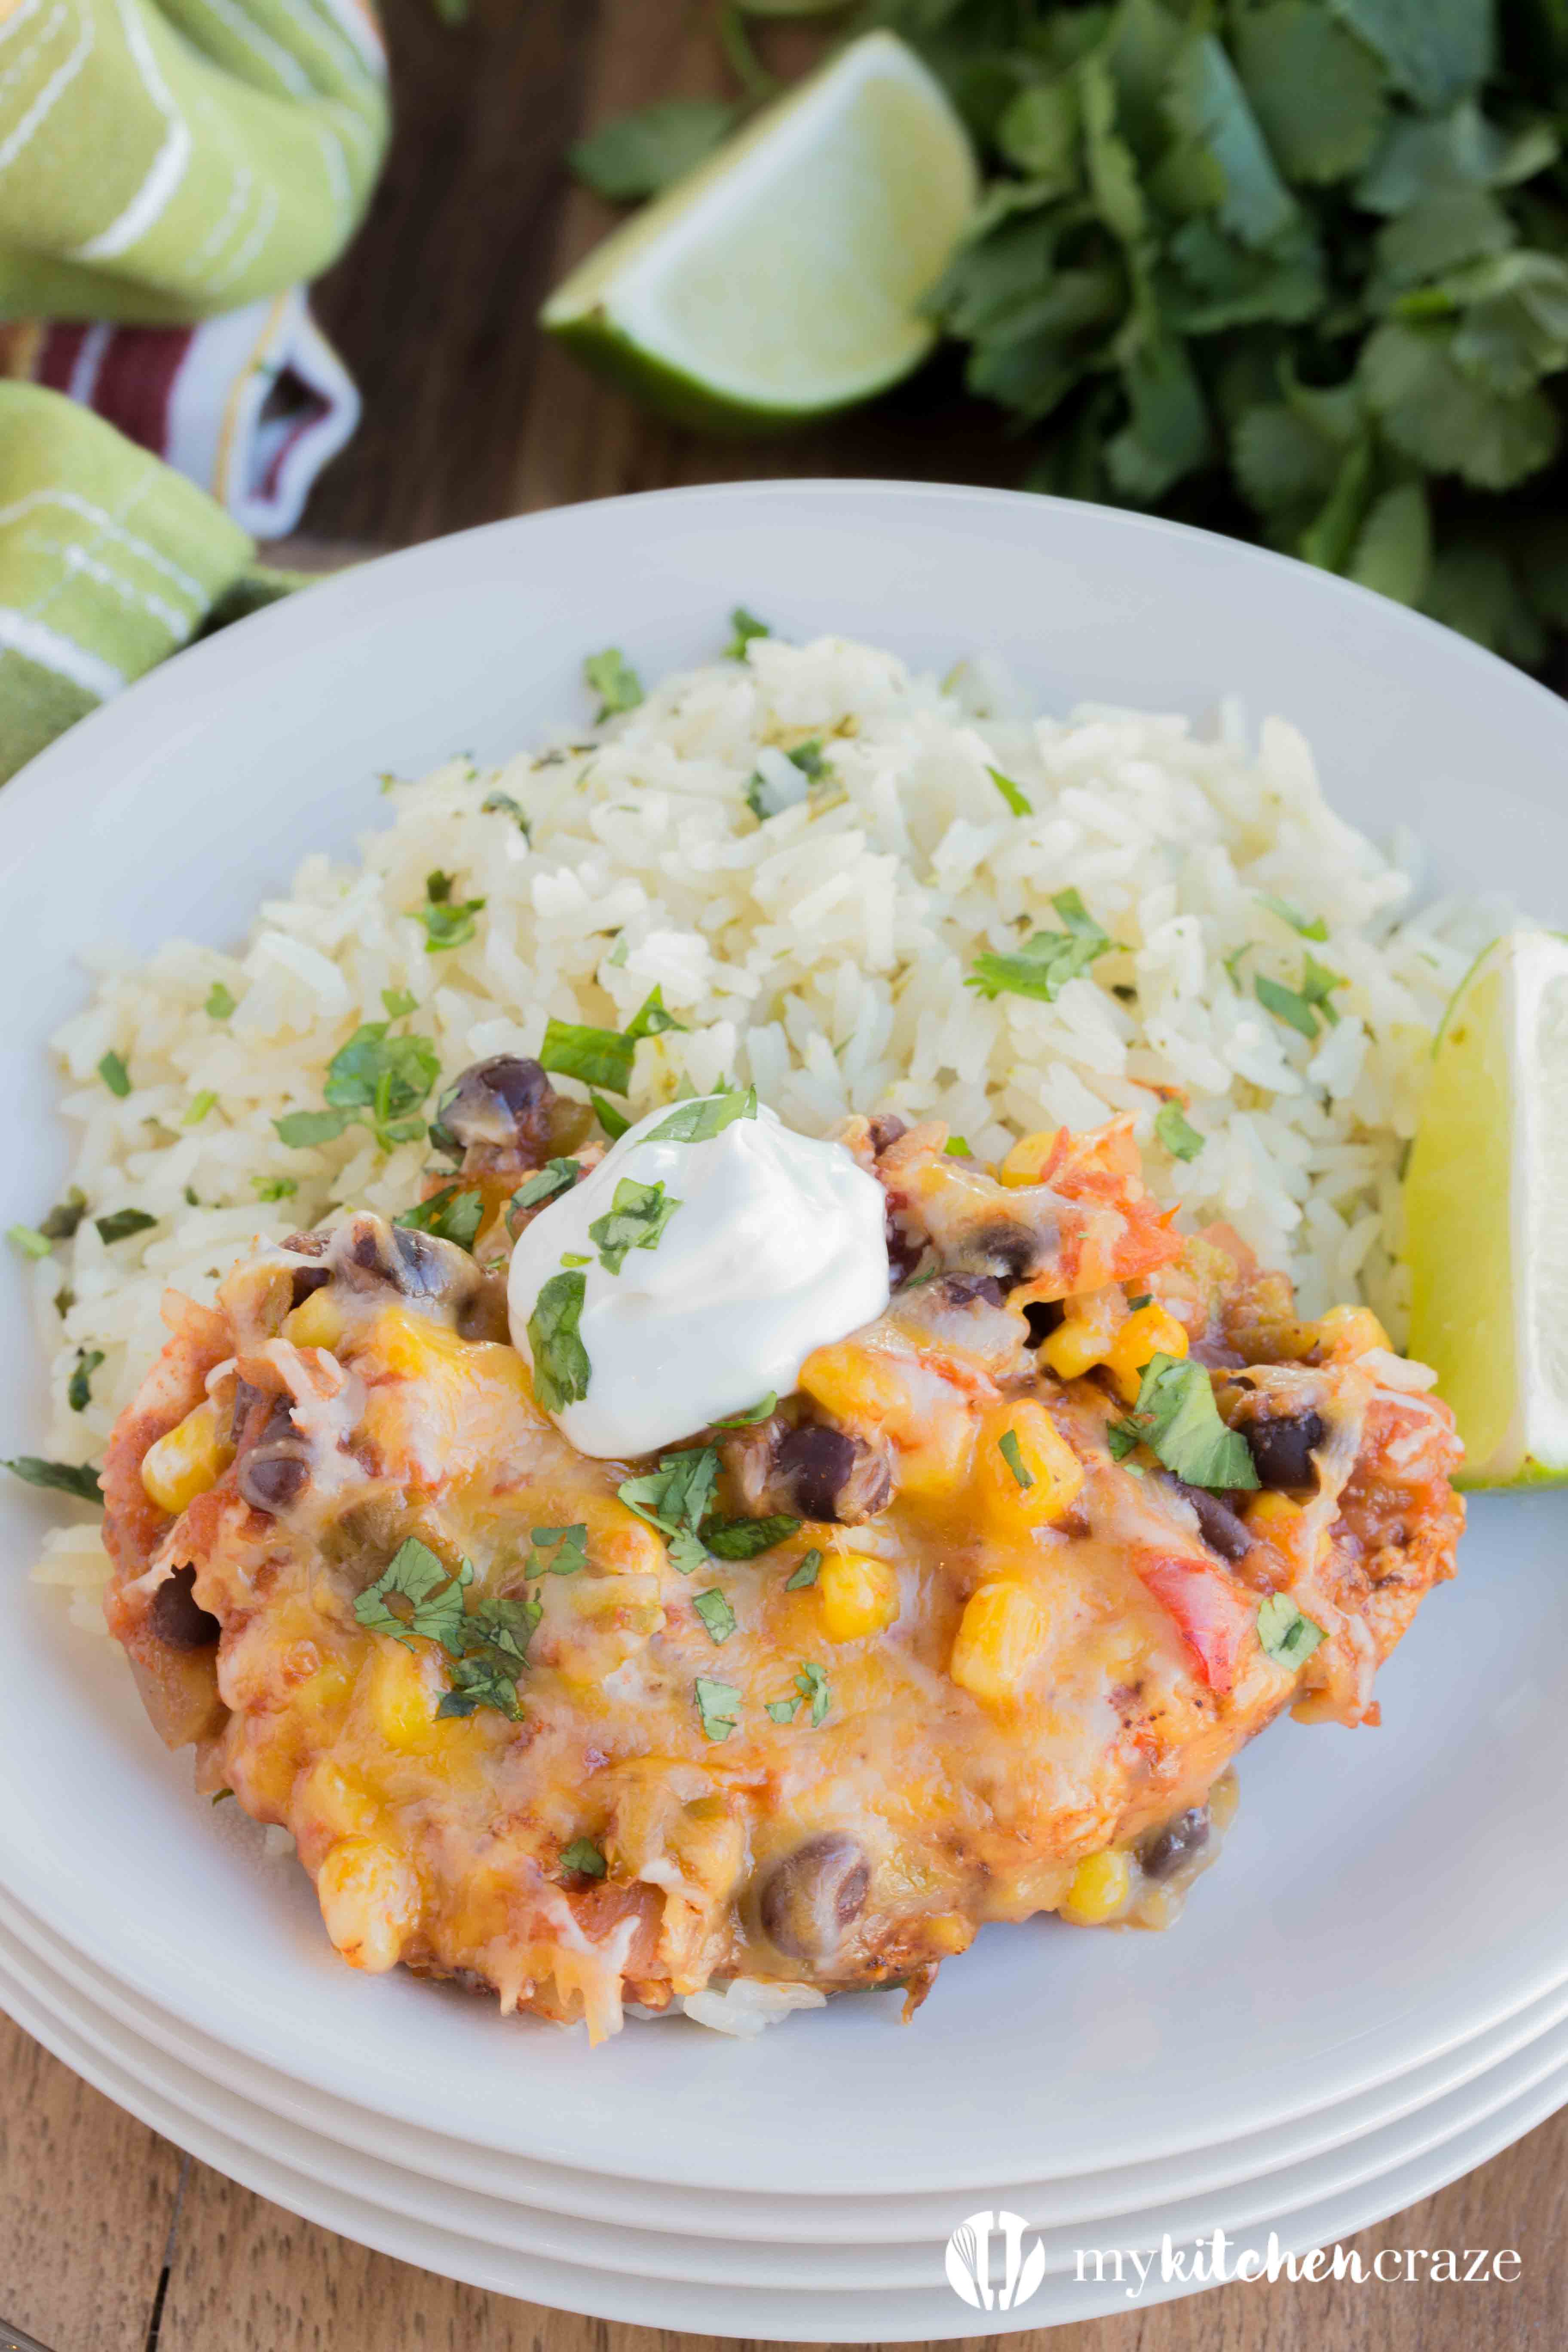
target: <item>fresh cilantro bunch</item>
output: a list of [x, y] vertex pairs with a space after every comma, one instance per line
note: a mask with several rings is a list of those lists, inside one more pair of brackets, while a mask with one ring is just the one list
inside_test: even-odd
[[943, 324], [968, 347], [966, 380], [1032, 436], [1030, 486], [1257, 532], [1270, 544], [1426, 610], [1517, 660], [1539, 663], [1552, 628], [1568, 626], [1568, 522], [1542, 509], [1539, 482], [1559, 455], [1568, 352], [1568, 189], [1559, 160], [1562, 87], [1568, 79], [1568, 11], [1545, 0], [1500, 12], [1490, 0], [1233, 0], [1223, 9], [1153, 0], [1068, 6], [1059, 0], [879, 0], [868, 13], [917, 47], [945, 82], [994, 171], [975, 229], [933, 298]]

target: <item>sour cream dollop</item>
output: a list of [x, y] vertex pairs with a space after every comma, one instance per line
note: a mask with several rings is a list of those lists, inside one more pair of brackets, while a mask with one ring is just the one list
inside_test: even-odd
[[[585, 1394], [551, 1415], [582, 1454], [606, 1459], [647, 1453], [795, 1386], [805, 1356], [879, 1316], [890, 1297], [883, 1191], [842, 1145], [796, 1134], [765, 1107], [698, 1142], [658, 1138], [678, 1106], [668, 1106], [636, 1123], [587, 1177], [537, 1213], [516, 1242], [509, 1278], [509, 1318], [514, 1344], [533, 1363], [528, 1327], [544, 1286], [562, 1271], [580, 1271], [584, 1285], [577, 1333], [590, 1366]], [[608, 1271], [590, 1227], [614, 1212], [617, 1186], [663, 1184], [665, 1202], [677, 1202], [652, 1246], [628, 1246], [616, 1272]]]

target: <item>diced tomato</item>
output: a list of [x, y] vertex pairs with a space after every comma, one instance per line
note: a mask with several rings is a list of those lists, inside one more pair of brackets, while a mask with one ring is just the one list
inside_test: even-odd
[[1132, 1552], [1133, 1565], [1143, 1584], [1172, 1617], [1194, 1658], [1201, 1677], [1218, 1696], [1230, 1692], [1247, 1634], [1256, 1626], [1257, 1602], [1239, 1592], [1220, 1570], [1194, 1558], [1138, 1547]]

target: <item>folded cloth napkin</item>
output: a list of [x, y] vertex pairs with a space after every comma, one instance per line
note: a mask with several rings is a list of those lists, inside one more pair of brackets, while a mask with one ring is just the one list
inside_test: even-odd
[[0, 382], [0, 782], [58, 733], [199, 633], [303, 583], [301, 575], [258, 568], [253, 541], [215, 501], [84, 408], [45, 388]]
[[374, 13], [356, 0], [0, 0], [0, 320], [10, 320], [0, 373], [38, 382], [88, 403], [219, 496], [247, 526], [272, 536], [293, 526], [310, 478], [351, 434], [358, 413], [353, 387], [295, 289], [335, 258], [359, 220], [382, 159], [388, 128], [384, 57]]

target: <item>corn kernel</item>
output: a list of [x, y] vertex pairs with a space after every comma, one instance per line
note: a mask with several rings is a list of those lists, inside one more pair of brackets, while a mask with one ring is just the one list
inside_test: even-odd
[[1391, 1340], [1376, 1315], [1370, 1308], [1342, 1306], [1329, 1309], [1317, 1326], [1319, 1351], [1337, 1360], [1350, 1360], [1373, 1349], [1388, 1349]]
[[1273, 1491], [1266, 1490], [1252, 1495], [1246, 1504], [1246, 1517], [1249, 1525], [1261, 1528], [1266, 1534], [1276, 1535], [1289, 1541], [1294, 1525], [1302, 1516], [1302, 1507], [1285, 1496]]
[[162, 1510], [177, 1517], [200, 1495], [215, 1485], [232, 1456], [232, 1449], [218, 1438], [216, 1407], [211, 1399], [204, 1399], [184, 1420], [150, 1447], [140, 1468], [142, 1486], [150, 1499]]
[[1007, 1188], [1018, 1188], [1038, 1184], [1042, 1179], [1043, 1169], [1058, 1141], [1059, 1130], [1053, 1129], [1032, 1134], [1020, 1139], [1006, 1155], [997, 1171], [1000, 1182]]
[[1119, 1287], [1108, 1286], [1068, 1298], [1064, 1304], [1064, 1318], [1039, 1350], [1049, 1369], [1063, 1381], [1078, 1378], [1105, 1360], [1121, 1322], [1125, 1319], [1125, 1300]]
[[436, 1714], [416, 1658], [399, 1643], [377, 1641], [369, 1677], [369, 1702], [379, 1732], [388, 1746], [403, 1752], [418, 1752], [428, 1747]]
[[343, 1338], [344, 1325], [342, 1310], [331, 1296], [330, 1286], [313, 1291], [284, 1318], [283, 1334], [296, 1348], [314, 1347], [332, 1351]]
[[818, 1573], [817, 1591], [823, 1630], [827, 1640], [839, 1644], [885, 1631], [898, 1617], [900, 1599], [897, 1573], [889, 1563], [859, 1553], [829, 1553]]
[[[982, 1427], [977, 1463], [988, 1499], [1004, 1522], [1046, 1523], [1060, 1518], [1072, 1505], [1084, 1483], [1085, 1470], [1043, 1406], [1034, 1400], [1021, 1399], [988, 1413]], [[1009, 1437], [1015, 1442], [1004, 1453], [1004, 1441]]]
[[463, 1340], [450, 1328], [401, 1307], [387, 1308], [377, 1317], [366, 1338], [366, 1348], [393, 1375], [412, 1380], [459, 1370], [473, 1352], [473, 1344]]
[[317, 1875], [317, 1892], [327, 1933], [341, 1955], [350, 1965], [377, 1974], [395, 1967], [419, 1907], [417, 1881], [406, 1860], [386, 1842], [354, 1834], [339, 1840], [329, 1851]]
[[1037, 1596], [1019, 1582], [998, 1580], [980, 1585], [966, 1601], [949, 1662], [950, 1678], [989, 1705], [1007, 1705], [1016, 1700], [1047, 1637], [1049, 1619]]
[[1127, 1403], [1135, 1403], [1141, 1391], [1141, 1371], [1157, 1352], [1184, 1360], [1190, 1348], [1187, 1330], [1164, 1308], [1153, 1301], [1131, 1314], [1120, 1328], [1105, 1358], [1119, 1392]]
[[843, 1342], [817, 1349], [805, 1360], [799, 1376], [799, 1388], [837, 1418], [853, 1424], [876, 1426], [889, 1421], [900, 1425], [909, 1415], [908, 1388], [892, 1360], [859, 1346]]
[[1098, 1853], [1086, 1857], [1077, 1867], [1062, 1906], [1062, 1915], [1075, 1924], [1097, 1925], [1111, 1917], [1126, 1903], [1131, 1886], [1131, 1870], [1126, 1853], [1110, 1847]]

